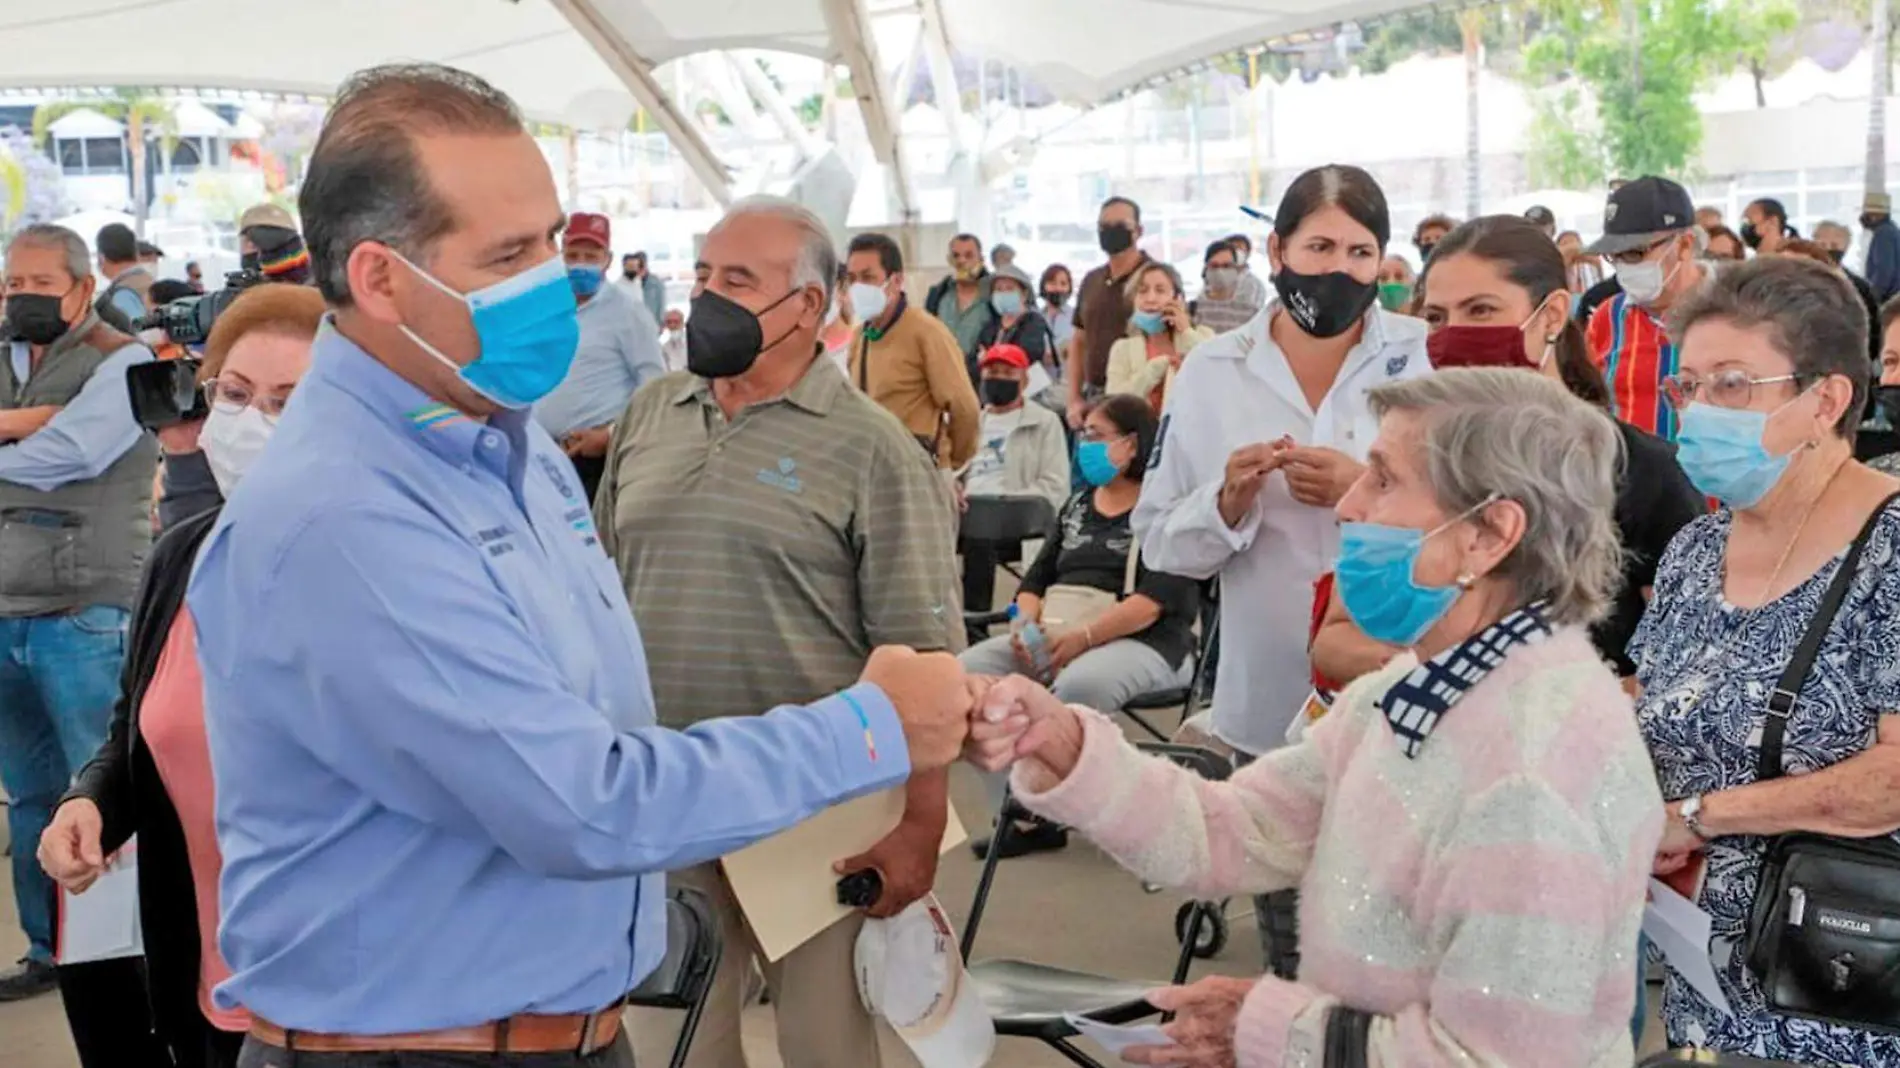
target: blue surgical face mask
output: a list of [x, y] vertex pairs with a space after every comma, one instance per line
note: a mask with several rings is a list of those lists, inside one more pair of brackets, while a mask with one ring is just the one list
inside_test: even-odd
[[592, 297], [602, 288], [605, 275], [605, 267], [586, 264], [574, 264], [567, 267], [567, 278], [576, 296], [580, 298]]
[[1152, 335], [1160, 333], [1166, 328], [1166, 323], [1163, 315], [1158, 312], [1135, 311], [1131, 317], [1131, 321], [1136, 328], [1146, 335]]
[[1462, 586], [1422, 586], [1416, 580], [1413, 572], [1427, 539], [1447, 529], [1494, 501], [1495, 496], [1430, 531], [1361, 522], [1341, 523], [1341, 553], [1336, 568], [1336, 585], [1343, 605], [1359, 629], [1374, 641], [1407, 647], [1417, 642], [1447, 613], [1463, 592]]
[[1770, 417], [1805, 396], [1805, 392], [1772, 412], [1730, 409], [1706, 403], [1690, 403], [1680, 414], [1677, 461], [1696, 489], [1735, 509], [1746, 509], [1755, 505], [1776, 485], [1792, 460], [1792, 454], [1775, 455], [1768, 452], [1762, 441]]
[[576, 296], [563, 261], [557, 256], [511, 278], [468, 294], [458, 293], [398, 253], [396, 258], [439, 289], [467, 305], [479, 343], [478, 356], [465, 366], [454, 361], [402, 324], [399, 329], [420, 348], [456, 372], [462, 381], [496, 405], [512, 409], [526, 409], [553, 391], [567, 377], [579, 339]]
[[1107, 485], [1122, 473], [1120, 468], [1110, 456], [1111, 441], [1081, 441], [1076, 448], [1077, 471], [1090, 486], [1099, 487]]
[[1011, 290], [994, 292], [991, 297], [991, 306], [997, 314], [1008, 317], [1020, 313], [1023, 307], [1023, 297], [1021, 293]]

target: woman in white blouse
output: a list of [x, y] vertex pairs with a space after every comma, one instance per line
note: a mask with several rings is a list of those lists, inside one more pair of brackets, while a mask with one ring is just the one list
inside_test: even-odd
[[[1213, 734], [1248, 759], [1284, 744], [1288, 726], [1309, 692], [1307, 648], [1314, 584], [1330, 567], [1340, 548], [1334, 507], [1358, 477], [1378, 428], [1366, 392], [1380, 383], [1430, 374], [1424, 323], [1377, 308], [1378, 278], [1391, 232], [1387, 200], [1374, 178], [1358, 167], [1328, 165], [1296, 178], [1282, 199], [1267, 247], [1277, 298], [1246, 327], [1200, 344], [1175, 378], [1134, 521], [1149, 568], [1220, 583], [1220, 651], [1211, 716]], [[1266, 930], [1290, 928], [1291, 895], [1277, 895], [1260, 910], [1271, 965], [1281, 973], [1297, 966], [1290, 939]]]

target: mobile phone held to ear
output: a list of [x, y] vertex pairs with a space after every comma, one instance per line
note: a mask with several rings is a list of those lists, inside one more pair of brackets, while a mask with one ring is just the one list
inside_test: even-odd
[[126, 370], [126, 383], [135, 421], [145, 429], [156, 430], [203, 419], [209, 414], [209, 406], [204, 393], [196, 381], [201, 361], [194, 358], [157, 360], [132, 366]]

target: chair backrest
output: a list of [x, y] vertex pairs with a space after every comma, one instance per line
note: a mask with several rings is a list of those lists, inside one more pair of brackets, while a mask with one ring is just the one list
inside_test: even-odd
[[[960, 952], [967, 965], [970, 960], [979, 925], [986, 910], [1000, 856], [1000, 840], [1007, 826], [1017, 818], [1028, 814], [1015, 799], [1012, 792], [1006, 790], [1002, 806], [998, 812], [990, 848], [987, 852], [960, 945]], [[1213, 781], [1225, 780], [1231, 774], [1232, 764], [1225, 756], [1210, 748], [1187, 745], [1155, 743], [1139, 746], [1144, 751], [1165, 757]], [[1191, 921], [1188, 937], [1184, 938], [1175, 964], [1174, 981], [1177, 985], [1183, 982], [1192, 964], [1200, 923], [1207, 919], [1198, 911]]]
[[673, 888], [667, 903], [666, 957], [628, 998], [629, 1004], [661, 1009], [689, 1009], [702, 998], [722, 953], [722, 935], [707, 898], [701, 891], [687, 887]]
[[961, 518], [958, 533], [966, 541], [1009, 543], [1044, 537], [1055, 523], [1055, 509], [1046, 498], [1031, 496], [973, 496], [968, 499], [968, 508]]

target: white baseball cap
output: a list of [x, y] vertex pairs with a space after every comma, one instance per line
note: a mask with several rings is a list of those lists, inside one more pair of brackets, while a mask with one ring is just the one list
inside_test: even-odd
[[954, 930], [935, 896], [924, 897], [890, 920], [867, 919], [855, 945], [855, 968], [861, 1001], [870, 1013], [886, 1018], [924, 1068], [979, 1068], [989, 1062], [995, 1047], [995, 1028], [963, 966]]

